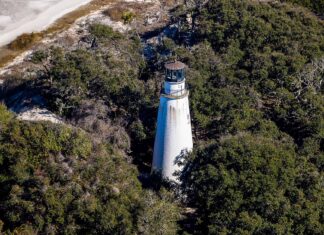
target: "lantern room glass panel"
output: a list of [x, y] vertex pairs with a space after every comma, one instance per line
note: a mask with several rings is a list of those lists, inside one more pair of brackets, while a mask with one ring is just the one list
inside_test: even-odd
[[166, 81], [173, 82], [180, 82], [184, 80], [185, 76], [185, 74], [184, 69], [174, 70], [168, 70], [167, 68], [165, 72], [166, 76]]

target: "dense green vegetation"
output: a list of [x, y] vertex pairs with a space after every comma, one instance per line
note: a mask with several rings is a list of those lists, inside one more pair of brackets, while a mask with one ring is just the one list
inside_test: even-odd
[[[128, 38], [104, 25], [96, 24], [90, 26], [90, 33], [96, 37], [100, 46], [92, 51], [84, 50], [66, 51], [61, 48], [52, 48], [47, 51], [40, 51], [33, 54], [32, 62], [43, 65], [44, 69], [38, 72], [38, 79], [32, 82], [29, 86], [38, 88], [47, 99], [50, 107], [53, 111], [68, 118], [74, 124], [92, 133], [100, 133], [100, 138], [109, 139], [113, 138], [115, 144], [127, 152], [132, 148], [138, 156], [134, 156], [135, 161], [151, 162], [151, 151], [154, 133], [157, 108], [161, 77], [157, 80], [147, 76], [146, 65], [141, 53], [142, 49], [137, 36]], [[132, 142], [130, 146], [129, 134]]]
[[161, 234], [174, 234], [177, 229], [176, 221], [179, 217], [178, 207], [174, 202], [172, 195], [163, 189], [157, 194], [149, 190], [143, 190], [137, 178], [137, 170], [127, 162], [124, 154], [110, 144], [104, 144], [92, 143], [90, 137], [82, 131], [67, 127], [51, 125], [47, 123], [28, 123], [17, 121], [1, 104], [0, 110], [0, 224], [3, 232], [10, 234], [33, 234], [37, 233], [46, 234], [132, 234], [136, 233], [149, 234], [154, 230]]
[[[194, 36], [196, 40], [193, 52], [189, 53], [180, 47], [176, 51], [179, 57], [189, 64], [189, 82], [191, 86], [191, 98], [197, 144], [197, 150], [189, 158], [185, 170], [182, 175], [183, 183], [182, 187], [188, 194], [188, 204], [197, 209], [196, 227], [194, 233], [202, 234], [323, 234], [323, 192], [324, 108], [323, 81], [324, 32], [323, 23], [312, 17], [286, 6], [280, 6], [276, 4], [261, 4], [245, 1], [211, 1], [196, 13], [197, 28]], [[183, 26], [185, 32], [189, 27]]]
[[267, 124], [267, 133], [261, 133], [265, 130], [252, 133], [243, 133], [239, 135], [223, 137], [216, 143], [197, 150], [190, 159], [182, 176], [183, 186], [186, 190], [190, 204], [197, 209], [196, 233], [217, 234], [323, 234], [323, 195], [322, 182], [318, 168], [313, 164], [309, 163], [306, 156], [295, 152], [295, 146], [290, 138]]
[[[24, 86], [39, 91], [46, 99], [51, 110], [64, 117], [68, 123], [83, 130], [42, 124], [23, 123], [15, 120], [1, 106], [0, 163], [0, 220], [4, 223], [3, 230], [26, 229], [43, 232], [119, 234], [175, 234], [178, 228], [174, 220], [179, 219], [178, 207], [170, 193], [163, 189], [159, 193], [141, 188], [134, 165], [125, 159], [129, 157], [142, 173], [148, 172], [151, 160], [159, 92], [163, 78], [161, 68], [168, 51], [188, 65], [187, 80], [189, 84], [195, 151], [186, 157], [184, 171], [179, 175], [183, 182], [179, 189], [186, 193], [183, 204], [196, 210], [189, 217], [190, 224], [182, 227], [182, 232], [193, 234], [324, 234], [324, 212], [323, 166], [324, 156], [324, 23], [306, 9], [276, 2], [262, 3], [257, 1], [211, 0], [205, 5], [196, 4], [194, 8], [179, 7], [173, 11], [173, 20], [181, 26], [175, 38], [165, 38], [162, 45], [155, 47], [150, 61], [144, 61], [142, 46], [136, 32], [119, 33], [104, 25], [94, 24], [89, 27], [89, 36], [95, 38], [98, 45], [70, 51], [62, 48], [52, 48], [34, 53], [31, 60], [35, 65], [35, 78]], [[160, 184], [152, 179], [144, 184], [159, 189]], [[188, 11], [193, 15], [193, 26], [186, 21]]]
[[322, 0], [285, 0], [285, 1], [293, 3], [299, 4], [310, 9], [316, 13], [322, 16], [324, 16], [324, 1]]
[[[323, 137], [321, 122], [323, 111], [322, 88], [320, 84], [323, 77], [322, 60], [324, 48], [324, 38], [323, 23], [294, 11], [287, 7], [276, 8], [276, 5], [250, 3], [246, 2], [210, 1], [209, 5], [200, 12], [197, 18], [199, 25], [195, 37], [198, 41], [193, 54], [182, 54], [183, 50], [179, 49], [179, 56], [188, 63], [194, 75], [191, 75], [193, 113], [198, 126], [205, 130], [213, 129], [215, 134], [219, 134], [247, 129], [258, 116], [269, 118], [275, 122], [281, 130], [289, 133], [300, 144], [306, 137]], [[202, 92], [202, 88], [208, 90], [208, 92]], [[244, 123], [242, 119], [247, 119]]]

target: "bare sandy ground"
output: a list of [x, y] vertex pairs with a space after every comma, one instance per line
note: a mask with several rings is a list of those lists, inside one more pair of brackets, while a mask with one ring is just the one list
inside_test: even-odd
[[[42, 40], [38, 46], [43, 47], [42, 45], [48, 45], [53, 44], [54, 41], [62, 38], [70, 36], [78, 38], [78, 31], [87, 31], [86, 26], [94, 22], [105, 24], [122, 33], [132, 28], [128, 25], [123, 24], [123, 22], [110, 20], [111, 19], [103, 14], [103, 10], [110, 8], [112, 5], [122, 3], [130, 3], [147, 4], [151, 3], [155, 6], [160, 6], [159, 0], [121, 0], [118, 2], [113, 2], [106, 5], [97, 10], [92, 11], [88, 14], [78, 19], [67, 29], [62, 32], [57, 33], [54, 37], [46, 37]], [[6, 64], [0, 68], [0, 86], [4, 81], [5, 74], [9, 74], [19, 65], [21, 70], [23, 70], [21, 64], [31, 55], [35, 48], [33, 48], [24, 51], [17, 56]], [[5, 0], [0, 0], [0, 8], [1, 6], [1, 1], [7, 1]], [[57, 0], [47, 0], [50, 1], [59, 1]], [[150, 12], [155, 15], [154, 11]], [[1, 24], [0, 25], [0, 34], [1, 32]], [[1, 40], [1, 33], [0, 35], [0, 42]], [[157, 18], [154, 15], [153, 18]], [[14, 1], [12, 0], [6, 0], [9, 1]], [[1, 15], [1, 8], [0, 13]], [[1, 17], [0, 21], [1, 22]]]
[[[127, 25], [120, 21], [114, 21], [103, 12], [106, 10], [113, 7], [120, 6], [119, 4], [127, 3], [150, 4], [145, 6], [144, 10], [140, 13], [145, 18], [159, 19], [160, 13], [160, 4], [158, 0], [122, 0], [119, 2], [113, 2], [104, 6], [97, 10], [92, 11], [88, 14], [83, 16], [78, 19], [67, 29], [58, 33], [53, 37], [45, 37], [36, 47], [26, 51], [17, 57], [6, 66], [0, 69], [0, 86], [4, 81], [5, 77], [10, 75], [12, 71], [16, 71], [19, 70], [23, 75], [28, 67], [28, 57], [38, 48], [47, 48], [51, 46], [59, 46], [64, 47], [68, 46], [69, 50], [72, 50], [83, 46], [80, 40], [83, 36], [87, 35], [89, 25], [93, 23], [98, 23], [107, 25], [120, 32], [124, 33], [131, 29], [135, 25]], [[8, 106], [12, 111], [16, 113], [18, 119], [26, 121], [47, 121], [58, 124], [64, 124], [64, 121], [57, 115], [48, 110], [42, 100], [42, 98], [37, 95], [27, 96], [22, 92], [11, 97], [12, 100]], [[65, 46], [64, 39], [69, 38], [68, 45]], [[143, 21], [139, 24], [144, 24], [144, 18]], [[89, 45], [83, 45], [86, 47]]]
[[28, 33], [41, 31], [58, 19], [64, 15], [92, 1], [90, 0], [31, 0], [27, 1], [5, 0], [0, 0], [0, 46], [8, 44], [18, 36], [24, 33]]

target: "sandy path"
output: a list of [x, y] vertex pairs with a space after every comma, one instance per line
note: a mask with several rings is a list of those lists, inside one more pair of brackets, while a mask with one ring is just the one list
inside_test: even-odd
[[[26, 17], [16, 22], [10, 23], [9, 16], [1, 16], [0, 21], [4, 22], [8, 22], [8, 24], [2, 31], [0, 28], [0, 46], [6, 45], [13, 40], [18, 36], [24, 33], [36, 32], [44, 30], [45, 28], [64, 15], [92, 1], [90, 0], [60, 0], [51, 3], [44, 10], [40, 11], [36, 14], [32, 14], [31, 13], [32, 17]], [[34, 3], [35, 8], [37, 4], [42, 4], [41, 1], [29, 1]], [[41, 5], [38, 7], [42, 7]]]

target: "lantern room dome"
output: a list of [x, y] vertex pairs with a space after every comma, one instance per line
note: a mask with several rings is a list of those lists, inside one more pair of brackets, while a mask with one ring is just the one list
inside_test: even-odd
[[171, 61], [173, 62], [169, 62], [165, 64], [165, 69], [170, 70], [180, 70], [185, 68], [186, 66], [186, 65], [179, 61]]

